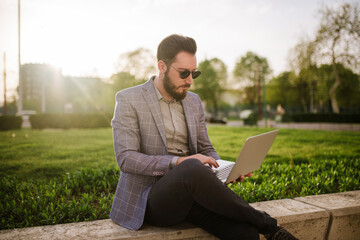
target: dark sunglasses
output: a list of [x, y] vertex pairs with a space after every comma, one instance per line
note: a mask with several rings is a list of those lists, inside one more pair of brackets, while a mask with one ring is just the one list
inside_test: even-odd
[[201, 72], [198, 70], [194, 70], [196, 71], [191, 72], [188, 70], [181, 71], [177, 69], [171, 65], [171, 67], [175, 69], [178, 73], [179, 71], [180, 78], [182, 79], [186, 79], [190, 74], [191, 73], [193, 79], [195, 79], [200, 76]]

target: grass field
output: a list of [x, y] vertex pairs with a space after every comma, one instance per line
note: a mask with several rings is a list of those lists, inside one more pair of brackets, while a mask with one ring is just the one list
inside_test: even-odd
[[[15, 131], [0, 132], [0, 176], [16, 177], [21, 180], [36, 179], [49, 179], [63, 175], [67, 173], [85, 168], [99, 168], [117, 166], [113, 151], [112, 132], [110, 128], [102, 129], [40, 130], [33, 130], [27, 129]], [[352, 160], [360, 157], [360, 134], [356, 132], [342, 132], [311, 130], [301, 130], [281, 129], [266, 158], [266, 162], [290, 162], [291, 156], [296, 164], [327, 160], [340, 159]], [[247, 137], [265, 132], [273, 129], [257, 128], [246, 128], [219, 126], [210, 126], [208, 130], [209, 136], [215, 148], [222, 159], [235, 160], [244, 142]]]
[[[342, 132], [315, 130], [280, 129], [279, 133], [268, 154], [267, 153], [266, 161], [277, 161], [275, 162], [290, 161], [290, 154], [291, 154], [296, 164], [299, 163], [330, 159], [353, 159], [360, 156], [360, 134], [357, 132]], [[246, 138], [253, 135], [263, 133], [273, 129], [257, 128], [235, 128], [213, 127], [209, 129], [209, 134], [214, 146], [218, 151], [221, 158], [235, 160], [239, 152], [240, 148], [244, 143]]]
[[[35, 130], [28, 129], [16, 131], [0, 132], [0, 230], [6, 229], [94, 220], [108, 218], [120, 172], [117, 166], [113, 150], [111, 128], [105, 129]], [[249, 202], [263, 201], [319, 194], [357, 190], [360, 190], [360, 135], [356, 132], [337, 132], [281, 129], [262, 167], [254, 173], [254, 176], [236, 184], [229, 184], [229, 188]], [[258, 134], [271, 130], [262, 128], [245, 128], [218, 126], [210, 126], [209, 135], [221, 158], [235, 160], [246, 138]]]
[[101, 168], [116, 164], [112, 142], [112, 133], [110, 128], [102, 129], [83, 129], [61, 130], [27, 130], [0, 132], [0, 167], [1, 169], [0, 176], [15, 176], [20, 179], [48, 179], [60, 176], [66, 173], [87, 167], [94, 168]]

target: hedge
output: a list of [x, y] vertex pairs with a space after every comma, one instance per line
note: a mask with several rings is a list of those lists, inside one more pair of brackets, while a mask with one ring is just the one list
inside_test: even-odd
[[252, 126], [253, 125], [257, 125], [258, 120], [258, 116], [257, 112], [253, 112], [247, 117], [249, 118], [244, 119], [244, 125], [248, 125]]
[[[0, 178], [0, 230], [23, 227], [74, 222], [94, 220], [108, 218], [120, 172], [117, 167], [98, 169], [87, 168], [78, 172], [66, 174], [59, 178], [55, 178], [49, 181], [34, 180], [30, 181], [21, 181], [15, 178]], [[241, 183], [228, 185], [232, 190], [249, 202], [254, 202], [321, 194], [356, 190], [360, 190], [360, 158], [355, 157], [348, 159], [337, 159], [313, 161], [302, 161], [298, 163], [291, 162], [265, 162], [259, 170], [255, 172], [253, 177], [247, 178]]]
[[119, 176], [119, 170], [113, 168], [93, 169], [84, 169], [78, 172], [70, 173], [65, 175], [61, 178], [55, 178], [49, 181], [41, 180], [21, 181], [16, 178], [0, 178], [0, 230], [5, 229], [66, 223], [102, 219], [108, 218], [114, 194]]
[[249, 178], [241, 184], [236, 184], [229, 187], [236, 193], [244, 197], [245, 201], [252, 202], [267, 201], [272, 200], [307, 196], [312, 195], [324, 194], [349, 191], [360, 190], [360, 158], [353, 158], [349, 159], [337, 159], [302, 162], [295, 164], [291, 161], [290, 164], [274, 162], [272, 163], [264, 163], [260, 169], [254, 173], [253, 177]]
[[93, 128], [110, 127], [111, 115], [109, 114], [37, 114], [35, 115], [30, 115], [30, 121], [32, 129], [56, 128], [66, 129], [73, 128]]
[[309, 113], [294, 113], [292, 114], [284, 114], [282, 117], [282, 122], [319, 122], [340, 123], [360, 123], [360, 114], [345, 114], [323, 113], [315, 113], [317, 114]]
[[22, 123], [22, 117], [20, 116], [1, 116], [0, 119], [0, 130], [3, 131], [15, 129], [21, 129]]

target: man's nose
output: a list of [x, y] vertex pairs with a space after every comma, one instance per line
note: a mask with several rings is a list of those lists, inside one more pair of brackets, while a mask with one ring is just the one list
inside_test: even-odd
[[186, 84], [193, 85], [193, 81], [192, 74], [191, 74], [184, 80], [186, 80]]

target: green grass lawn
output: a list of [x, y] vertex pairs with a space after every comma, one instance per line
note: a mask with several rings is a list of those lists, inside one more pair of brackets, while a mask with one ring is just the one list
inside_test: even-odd
[[15, 176], [20, 179], [24, 180], [31, 179], [49, 179], [60, 176], [66, 173], [78, 170], [82, 168], [99, 168], [112, 166], [116, 165], [113, 148], [112, 139], [112, 133], [110, 128], [102, 129], [82, 129], [60, 130], [32, 130], [28, 129], [16, 131], [0, 132], [0, 170], [1, 168], [0, 176]]
[[[14, 228], [102, 219], [108, 218], [113, 198], [120, 172], [117, 166], [113, 150], [112, 137], [112, 132], [110, 128], [104, 129], [36, 130], [27, 129], [14, 131], [0, 132], [0, 230]], [[253, 177], [245, 179], [242, 183], [230, 184], [229, 188], [249, 202], [263, 201], [319, 194], [356, 190], [360, 190], [360, 134], [356, 132], [335, 132], [325, 131], [281, 129], [261, 168], [255, 172]], [[214, 146], [222, 159], [235, 160], [247, 137], [266, 132], [273, 129], [217, 126], [210, 126], [208, 132]]]
[[[266, 161], [273, 161], [277, 162], [290, 161], [290, 153], [296, 163], [310, 162], [322, 160], [341, 159], [349, 159], [359, 158], [360, 154], [360, 132], [345, 132], [333, 131], [311, 130], [280, 129], [276, 138], [266, 157]], [[239, 152], [247, 137], [269, 131], [274, 129], [259, 128], [211, 127], [209, 130], [209, 135], [221, 158], [226, 159], [235, 160]]]
[[[59, 130], [33, 130], [27, 129], [14, 131], [0, 132], [0, 176], [14, 176], [22, 180], [35, 179], [51, 179], [82, 168], [92, 168], [97, 169], [105, 167], [117, 166], [113, 149], [111, 128], [101, 129], [81, 129]], [[266, 162], [290, 162], [290, 153], [296, 164], [335, 159], [345, 159], [350, 161], [360, 156], [360, 134], [356, 132], [343, 132], [312, 130], [301, 130], [281, 129], [266, 158]], [[222, 159], [235, 160], [247, 137], [273, 130], [262, 128], [248, 128], [217, 126], [210, 126], [208, 130], [209, 136], [215, 148]]]

